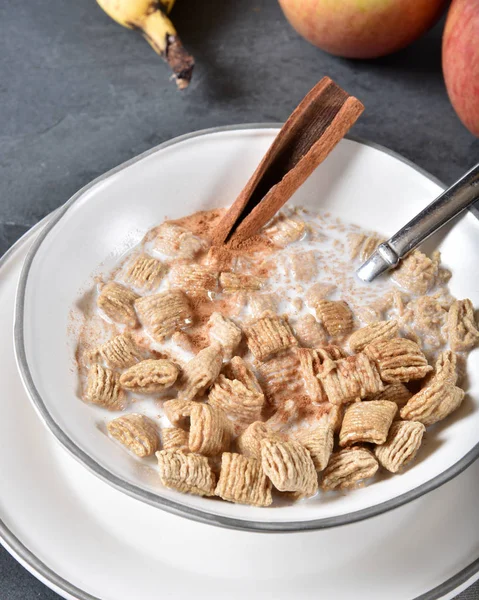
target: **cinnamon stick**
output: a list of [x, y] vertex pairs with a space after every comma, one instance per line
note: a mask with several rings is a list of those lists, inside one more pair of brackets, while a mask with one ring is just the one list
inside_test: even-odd
[[259, 165], [236, 200], [218, 225], [212, 240], [213, 244], [218, 245], [228, 242], [232, 246], [236, 246], [253, 235], [270, 220], [340, 141], [365, 109], [361, 102], [346, 92], [326, 76], [309, 92], [287, 120]]

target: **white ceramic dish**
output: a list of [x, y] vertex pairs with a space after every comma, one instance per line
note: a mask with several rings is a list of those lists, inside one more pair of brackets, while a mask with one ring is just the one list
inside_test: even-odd
[[2, 486], [0, 502], [0, 541], [26, 568], [63, 597], [73, 600], [155, 600], [159, 598], [228, 600], [315, 600], [319, 597], [329, 600], [450, 600], [477, 579], [479, 566], [479, 531], [476, 526], [479, 489], [479, 461], [453, 481], [403, 507], [363, 522], [318, 532], [261, 535], [215, 528], [170, 515], [120, 493], [91, 474], [65, 452], [36, 416], [15, 367], [12, 330], [15, 290], [27, 249], [35, 234], [30, 231], [0, 262], [0, 361], [0, 377], [2, 381], [0, 436], [5, 451], [0, 453], [0, 481], [10, 483]]
[[[101, 409], [83, 404], [76, 395], [76, 374], [72, 366], [74, 347], [67, 343], [68, 314], [95, 272], [108, 270], [128, 248], [137, 243], [147, 230], [167, 217], [174, 218], [199, 210], [227, 204], [233, 200], [277, 133], [277, 128], [250, 128], [201, 132], [173, 140], [121, 166], [90, 184], [71, 199], [38, 237], [27, 258], [19, 285], [15, 337], [18, 362], [27, 390], [42, 419], [60, 441], [84, 465], [118, 489], [158, 507], [210, 524], [264, 531], [284, 531], [323, 528], [353, 522], [399, 506], [440, 485], [464, 469], [478, 455], [477, 434], [479, 430], [479, 351], [473, 352], [469, 359], [469, 396], [459, 411], [443, 425], [436, 426], [415, 466], [398, 477], [390, 477], [348, 494], [318, 497], [286, 507], [258, 509], [178, 493], [161, 487], [154, 468], [146, 467], [110, 441], [96, 425], [109, 416]], [[356, 141], [344, 140], [295, 195], [291, 202], [331, 211], [352, 222], [390, 235], [442, 190], [437, 182], [384, 150]], [[479, 221], [468, 213], [437, 242], [442, 250], [445, 264], [453, 269], [452, 291], [459, 297], [469, 297], [479, 305], [479, 281], [473, 277], [479, 252]]]

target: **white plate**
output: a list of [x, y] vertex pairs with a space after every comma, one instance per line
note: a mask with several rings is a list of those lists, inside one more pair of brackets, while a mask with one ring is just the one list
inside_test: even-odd
[[[167, 217], [176, 218], [198, 210], [227, 204], [234, 199], [276, 135], [277, 129], [226, 129], [188, 135], [169, 142], [104, 175], [78, 193], [49, 224], [34, 245], [26, 261], [19, 288], [16, 333], [17, 356], [26, 387], [40, 415], [59, 440], [84, 465], [117, 488], [148, 503], [197, 520], [237, 528], [259, 530], [301, 530], [340, 525], [375, 515], [400, 505], [428, 491], [457, 474], [478, 455], [477, 433], [479, 429], [479, 350], [469, 355], [469, 395], [456, 414], [430, 431], [420, 460], [401, 476], [385, 478], [347, 494], [321, 496], [285, 507], [260, 509], [182, 494], [161, 487], [154, 467], [146, 467], [109, 440], [97, 425], [106, 418], [104, 409], [83, 404], [76, 395], [77, 377], [73, 364], [75, 345], [67, 343], [68, 313], [92, 284], [92, 274], [109, 270], [126, 250], [139, 242], [147, 230]], [[362, 226], [391, 234], [442, 191], [439, 184], [408, 164], [380, 148], [344, 139], [294, 196], [291, 202], [328, 211]], [[479, 305], [479, 279], [470, 275], [476, 272], [479, 253], [479, 220], [467, 213], [454, 227], [436, 237], [428, 245], [439, 244], [446, 266], [453, 267], [452, 292], [460, 298], [469, 297]]]
[[477, 499], [479, 495], [479, 461], [449, 483], [406, 506], [360, 523], [318, 532], [264, 535], [213, 528], [165, 513], [118, 492], [92, 475], [66, 453], [37, 418], [16, 371], [12, 339], [12, 326], [15, 290], [26, 251], [34, 236], [30, 232], [0, 263], [0, 378], [2, 382], [0, 433], [2, 450], [0, 454], [0, 536], [6, 548], [31, 572], [66, 598], [78, 600], [155, 600], [159, 598], [221, 600], [314, 600], [320, 598], [340, 600], [423, 600], [450, 599], [477, 579], [479, 566], [479, 531], [477, 527]]

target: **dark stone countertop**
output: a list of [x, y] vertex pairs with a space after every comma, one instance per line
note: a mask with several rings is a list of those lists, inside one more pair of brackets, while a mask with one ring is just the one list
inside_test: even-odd
[[[167, 139], [194, 130], [226, 124], [283, 121], [308, 90], [326, 73], [365, 103], [367, 110], [354, 129], [355, 134], [383, 144], [412, 160], [448, 184], [479, 160], [479, 142], [459, 122], [448, 100], [442, 79], [440, 59], [441, 23], [419, 41], [400, 53], [375, 61], [350, 61], [331, 57], [299, 38], [286, 22], [275, 0], [211, 0], [201, 3], [201, 10], [190, 0], [179, 0], [172, 16], [185, 44], [196, 57], [196, 68], [191, 88], [180, 94], [169, 80], [169, 71], [141, 37], [113, 23], [92, 0], [37, 0], [30, 2], [3, 0], [0, 6], [0, 250], [1, 254], [23, 233], [97, 175]], [[5, 550], [0, 551], [0, 598], [7, 600], [53, 599], [59, 597], [27, 573]], [[479, 585], [460, 596], [463, 600], [479, 598]]]

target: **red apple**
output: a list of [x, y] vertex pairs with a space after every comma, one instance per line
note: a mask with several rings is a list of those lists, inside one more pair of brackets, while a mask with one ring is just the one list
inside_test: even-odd
[[474, 135], [479, 136], [479, 0], [454, 0], [448, 14], [443, 39], [443, 69], [447, 90], [453, 106], [462, 122]]
[[434, 24], [444, 9], [447, 0], [279, 0], [280, 5], [291, 24], [300, 34], [313, 44], [330, 53], [348, 58], [373, 58], [385, 55], [403, 48], [418, 38]]

